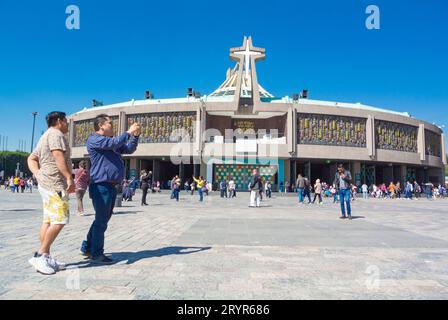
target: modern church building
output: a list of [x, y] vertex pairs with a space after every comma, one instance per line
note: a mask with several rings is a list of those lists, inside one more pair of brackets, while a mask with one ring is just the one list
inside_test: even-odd
[[239, 190], [247, 190], [252, 168], [258, 168], [265, 179], [270, 180], [275, 190], [280, 186], [295, 182], [298, 172], [308, 176], [313, 181], [318, 178], [331, 183], [336, 171], [336, 162], [343, 162], [352, 173], [356, 184], [386, 183], [409, 180], [424, 182], [443, 183], [446, 160], [445, 139], [442, 130], [435, 125], [413, 118], [407, 113], [396, 112], [359, 104], [313, 100], [309, 99], [305, 90], [290, 97], [276, 97], [261, 86], [257, 80], [256, 63], [265, 58], [265, 49], [254, 47], [250, 38], [244, 38], [243, 46], [230, 49], [230, 58], [236, 63], [233, 69], [228, 69], [225, 81], [210, 95], [201, 95], [189, 89], [185, 98], [155, 99], [147, 91], [144, 100], [136, 100], [115, 104], [86, 108], [70, 116], [70, 142], [72, 149], [72, 160], [76, 162], [89, 157], [85, 145], [87, 138], [93, 131], [93, 120], [98, 114], [107, 113], [113, 120], [115, 134], [123, 133], [133, 121], [140, 123], [142, 128], [138, 149], [133, 155], [124, 156], [127, 177], [138, 176], [141, 169], [151, 170], [155, 179], [165, 182], [178, 174], [184, 182], [194, 176], [202, 175], [216, 186], [222, 179], [234, 179]]

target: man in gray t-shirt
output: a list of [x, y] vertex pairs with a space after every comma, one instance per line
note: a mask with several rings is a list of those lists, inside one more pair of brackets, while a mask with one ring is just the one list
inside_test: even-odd
[[[347, 214], [350, 221], [351, 219], [351, 206], [350, 208], [351, 189], [352, 177], [350, 172], [344, 168], [344, 164], [339, 164], [335, 176], [334, 183], [339, 191], [340, 200], [341, 206], [341, 212], [342, 214], [340, 218], [345, 220], [346, 216], [346, 210], [347, 208]], [[347, 207], [345, 209], [344, 202]]]
[[50, 248], [58, 235], [69, 220], [69, 194], [75, 192], [75, 184], [72, 175], [72, 168], [70, 158], [70, 149], [67, 140], [65, 136], [68, 132], [68, 123], [65, 113], [61, 112], [52, 112], [47, 115], [47, 121], [48, 129], [44, 135], [40, 138], [36, 148], [28, 158], [28, 167], [35, 177], [39, 185], [38, 189], [43, 201], [43, 220], [40, 232], [40, 248], [28, 262], [39, 272], [43, 274], [53, 274], [58, 271], [65, 269], [65, 264], [56, 260], [50, 253]]

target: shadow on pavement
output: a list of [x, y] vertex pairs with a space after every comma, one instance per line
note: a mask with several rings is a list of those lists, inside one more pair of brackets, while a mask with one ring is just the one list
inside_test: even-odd
[[117, 252], [109, 254], [108, 257], [113, 260], [113, 263], [105, 265], [101, 264], [91, 263], [89, 259], [86, 259], [77, 263], [69, 264], [66, 265], [67, 268], [81, 268], [98, 267], [112, 265], [117, 264], [125, 260], [127, 265], [132, 264], [140, 260], [171, 255], [189, 254], [203, 251], [211, 249], [211, 246], [205, 247], [192, 247], [172, 246], [170, 247], [166, 247], [154, 250], [147, 250], [135, 252]]
[[115, 211], [114, 210], [113, 215], [118, 215], [131, 214], [135, 214], [143, 212], [144, 211]]
[[352, 214], [352, 220], [361, 219], [365, 219], [365, 217], [363, 216], [353, 216]]

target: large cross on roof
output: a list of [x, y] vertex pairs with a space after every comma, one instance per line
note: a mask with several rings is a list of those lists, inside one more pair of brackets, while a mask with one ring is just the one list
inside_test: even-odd
[[[252, 37], [246, 38], [245, 36], [243, 46], [238, 48], [231, 48], [230, 53], [235, 55], [244, 57], [244, 59], [240, 58], [240, 60], [242, 63], [243, 69], [245, 72], [245, 76], [249, 78], [249, 72], [251, 68], [251, 64], [256, 60], [265, 58], [265, 48], [259, 48], [252, 46]], [[254, 57], [254, 60], [251, 58]]]

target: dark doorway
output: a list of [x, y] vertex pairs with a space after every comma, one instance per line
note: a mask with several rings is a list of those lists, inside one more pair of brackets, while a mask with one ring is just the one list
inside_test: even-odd
[[159, 176], [160, 182], [163, 189], [169, 189], [170, 187], [169, 181], [171, 181], [174, 176], [179, 174], [179, 165], [175, 165], [170, 161], [160, 161]]
[[182, 168], [180, 178], [182, 181], [182, 183], [185, 183], [185, 181], [188, 181], [190, 184], [192, 180], [192, 176], [194, 175], [194, 164], [182, 164]]
[[375, 178], [376, 184], [380, 184], [384, 183], [383, 175], [383, 171], [384, 167], [382, 166], [376, 166], [375, 171]]
[[153, 160], [151, 159], [152, 160], [145, 159], [141, 159], [140, 162], [140, 170], [153, 171]]

